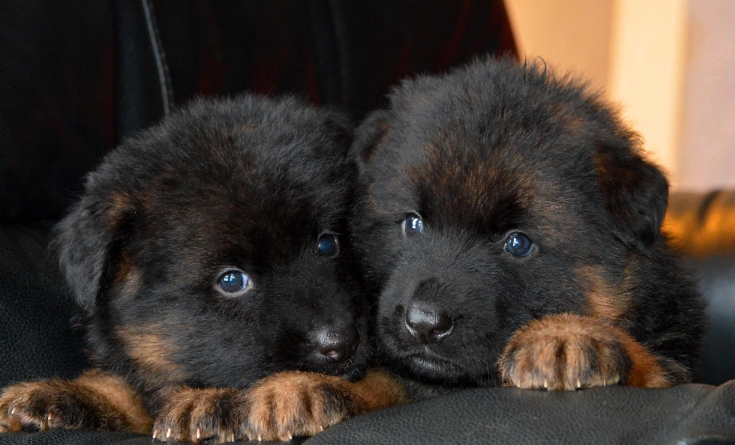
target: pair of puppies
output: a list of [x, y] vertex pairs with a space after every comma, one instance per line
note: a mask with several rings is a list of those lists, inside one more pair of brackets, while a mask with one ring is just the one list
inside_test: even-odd
[[[659, 170], [641, 157], [635, 137], [606, 105], [576, 82], [550, 75], [536, 66], [518, 66], [510, 61], [481, 60], [443, 77], [425, 77], [405, 82], [391, 92], [389, 108], [372, 113], [358, 129], [348, 154], [350, 130], [340, 117], [290, 101], [247, 98], [235, 102], [199, 103], [116, 150], [89, 179], [84, 198], [58, 228], [63, 267], [85, 313], [91, 349], [106, 372], [93, 371], [74, 382], [46, 381], [10, 387], [0, 401], [0, 422], [13, 431], [25, 427], [75, 426], [150, 431], [161, 440], [276, 438], [313, 434], [342, 418], [405, 401], [403, 387], [384, 374], [372, 371], [360, 380], [371, 353], [367, 339], [369, 310], [378, 361], [400, 378], [414, 400], [452, 388], [506, 384], [527, 388], [570, 389], [619, 383], [660, 387], [690, 380], [702, 331], [702, 302], [658, 231], [666, 208], [668, 183]], [[95, 401], [106, 413], [86, 409]]]

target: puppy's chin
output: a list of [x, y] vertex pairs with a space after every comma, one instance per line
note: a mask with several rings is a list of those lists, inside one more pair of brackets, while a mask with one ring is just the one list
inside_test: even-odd
[[[382, 341], [382, 360], [386, 363], [390, 363], [392, 369], [396, 369], [402, 376], [430, 383], [450, 384], [456, 386], [499, 386], [500, 382], [499, 373], [495, 366], [490, 365], [494, 360], [479, 360], [475, 357], [471, 357], [472, 353], [467, 353], [456, 356], [456, 351], [446, 353], [426, 345], [407, 345], [399, 340], [383, 336]], [[478, 352], [476, 355], [487, 356]]]
[[460, 367], [456, 365], [452, 362], [444, 359], [430, 357], [417, 354], [403, 358], [405, 359], [413, 374], [432, 380], [451, 381], [467, 378], [465, 374]]
[[352, 382], [360, 380], [365, 375], [368, 365], [368, 353], [365, 348], [360, 347], [355, 355], [340, 363], [331, 363], [324, 360], [311, 358], [311, 359], [295, 365], [295, 368], [301, 371], [318, 373], [345, 378]]
[[436, 383], [458, 387], [478, 387], [499, 386], [501, 382], [500, 376], [498, 371], [492, 367], [481, 370], [477, 370], [469, 369], [449, 360], [421, 355], [412, 355], [401, 359], [407, 374], [412, 378], [429, 383]]
[[363, 367], [355, 367], [345, 372], [338, 375], [342, 377], [351, 382], [355, 382], [361, 380], [365, 375], [366, 371], [366, 367], [362, 366]]
[[367, 363], [363, 361], [358, 361], [348, 360], [347, 362], [332, 366], [312, 366], [300, 367], [301, 371], [320, 373], [343, 378], [349, 381], [354, 382], [360, 380], [365, 375], [367, 368]]

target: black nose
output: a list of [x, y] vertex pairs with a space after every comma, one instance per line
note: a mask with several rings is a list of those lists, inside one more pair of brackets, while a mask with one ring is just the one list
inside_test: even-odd
[[319, 332], [316, 337], [317, 350], [321, 354], [325, 356], [328, 361], [337, 363], [345, 361], [351, 357], [356, 351], [359, 343], [359, 334], [355, 325], [350, 325], [342, 329], [324, 329]]
[[445, 312], [439, 312], [434, 308], [428, 305], [419, 303], [412, 303], [409, 307], [405, 315], [405, 323], [408, 330], [419, 342], [425, 344], [438, 342], [450, 334], [453, 326], [453, 319]]

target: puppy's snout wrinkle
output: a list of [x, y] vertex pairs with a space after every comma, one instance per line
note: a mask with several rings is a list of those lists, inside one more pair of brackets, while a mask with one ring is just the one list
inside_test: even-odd
[[405, 315], [405, 324], [407, 329], [416, 340], [423, 344], [435, 343], [447, 337], [451, 333], [453, 326], [453, 319], [445, 312], [440, 312], [430, 305], [414, 302], [409, 307]]
[[316, 337], [316, 344], [318, 352], [326, 357], [327, 361], [335, 363], [344, 362], [354, 355], [357, 349], [359, 342], [359, 334], [355, 325], [349, 325], [341, 329], [333, 329], [327, 328], [320, 331]]

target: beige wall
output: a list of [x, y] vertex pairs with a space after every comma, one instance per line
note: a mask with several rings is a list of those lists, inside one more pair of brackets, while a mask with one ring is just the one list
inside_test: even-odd
[[707, 189], [715, 187], [733, 187], [735, 183], [735, 0], [691, 0], [688, 11], [689, 23], [687, 62], [685, 74], [686, 84], [683, 101], [684, 119], [681, 137], [681, 154], [677, 172], [680, 188], [695, 189]]
[[701, 190], [713, 187], [735, 187], [735, 25], [735, 0], [505, 0], [521, 54], [528, 58], [540, 57], [560, 69], [574, 71], [587, 77], [594, 88], [602, 89], [611, 100], [621, 105], [624, 117], [643, 137], [650, 156], [667, 170], [675, 188]]
[[593, 87], [597, 89], [606, 86], [609, 66], [609, 49], [611, 33], [611, 19], [613, 0], [505, 0], [519, 50], [529, 58], [541, 57], [549, 63], [582, 74], [590, 80]]
[[684, 85], [684, 67], [686, 48], [686, 0], [615, 0], [612, 18], [612, 34], [610, 50], [610, 68], [607, 86], [609, 97], [621, 103], [624, 115], [633, 127], [643, 135], [646, 147], [656, 161], [666, 169], [673, 181], [677, 182], [682, 118], [682, 100]]

